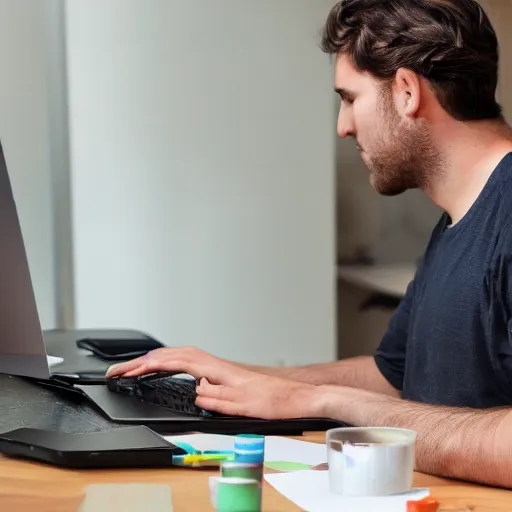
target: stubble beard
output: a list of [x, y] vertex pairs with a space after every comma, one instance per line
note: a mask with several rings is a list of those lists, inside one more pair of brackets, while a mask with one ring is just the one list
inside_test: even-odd
[[420, 188], [424, 190], [428, 188], [430, 184], [441, 173], [441, 157], [433, 141], [427, 125], [418, 122], [410, 125], [400, 118], [390, 99], [384, 95], [381, 100], [378, 116], [384, 121], [378, 124], [383, 126], [377, 134], [379, 141], [373, 147], [365, 162], [370, 172], [370, 180], [373, 187], [379, 194], [386, 196], [396, 196], [410, 189]]

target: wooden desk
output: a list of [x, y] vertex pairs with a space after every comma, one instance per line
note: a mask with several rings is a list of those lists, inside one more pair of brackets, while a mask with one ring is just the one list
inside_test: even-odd
[[[216, 471], [175, 469], [163, 470], [86, 471], [69, 471], [27, 462], [15, 461], [0, 457], [0, 510], [19, 512], [76, 512], [83, 498], [85, 486], [91, 483], [164, 483], [172, 486], [174, 512], [204, 512], [213, 511], [209, 497], [207, 476], [218, 473]], [[512, 492], [450, 481], [416, 473], [414, 486], [430, 488], [431, 494], [437, 497], [445, 508], [455, 510], [467, 507], [474, 512], [510, 511], [512, 507]], [[298, 512], [297, 508], [265, 482], [263, 512]], [[312, 433], [298, 439], [324, 443], [324, 433]]]

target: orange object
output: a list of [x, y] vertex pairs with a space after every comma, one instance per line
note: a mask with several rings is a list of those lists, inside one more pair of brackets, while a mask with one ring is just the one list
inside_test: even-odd
[[433, 497], [426, 497], [421, 500], [417, 501], [407, 501], [407, 512], [437, 512], [439, 508], [439, 503], [437, 499]]

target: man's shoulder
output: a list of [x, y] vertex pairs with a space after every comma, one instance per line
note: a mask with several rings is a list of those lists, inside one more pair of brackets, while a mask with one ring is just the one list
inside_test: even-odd
[[[503, 251], [512, 252], [512, 176], [511, 179], [503, 181], [499, 195], [496, 199], [492, 209], [490, 207], [486, 224], [486, 233], [490, 243], [492, 243], [498, 251]], [[512, 175], [512, 167], [511, 169], [511, 177]]]

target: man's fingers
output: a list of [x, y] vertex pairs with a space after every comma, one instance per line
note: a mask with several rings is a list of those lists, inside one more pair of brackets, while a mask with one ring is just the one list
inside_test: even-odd
[[224, 374], [223, 370], [217, 365], [207, 365], [179, 359], [165, 360], [158, 359], [151, 357], [149, 353], [143, 360], [138, 361], [137, 365], [133, 364], [129, 366], [111, 367], [106, 377], [117, 376], [131, 378], [152, 373], [161, 372], [171, 372], [186, 373], [199, 380], [205, 376], [211, 381], [220, 382]]
[[115, 364], [109, 367], [106, 373], [107, 378], [122, 375], [128, 377], [138, 376], [148, 372], [147, 366], [150, 365], [156, 368], [155, 363], [157, 361], [161, 363], [171, 363], [173, 359], [182, 361], [185, 360], [190, 360], [189, 353], [194, 351], [189, 347], [163, 347], [152, 350], [145, 355], [126, 362]]
[[128, 371], [127, 371], [121, 374], [122, 377], [130, 378], [148, 374], [159, 370], [151, 370], [148, 364], [143, 364], [132, 370]]
[[220, 399], [203, 396], [198, 396], [196, 399], [196, 405], [206, 410], [217, 412], [229, 416], [244, 416], [243, 409], [240, 405], [233, 402], [221, 400]]
[[[193, 347], [166, 347], [154, 350], [143, 356], [136, 359], [111, 366], [106, 373], [106, 378], [119, 377], [133, 378], [153, 373], [164, 372], [187, 373], [199, 380], [205, 376], [210, 383], [221, 385], [232, 384], [235, 378], [232, 365], [224, 361], [210, 356]], [[221, 390], [217, 390], [217, 395], [211, 396], [224, 400], [224, 396], [219, 395]]]
[[222, 401], [234, 401], [236, 391], [234, 389], [224, 385], [212, 384], [209, 382], [207, 378], [202, 378], [199, 383], [196, 389], [197, 395], [201, 397], [207, 398], [211, 398], [216, 399]]
[[146, 374], [161, 371], [164, 366], [163, 362], [157, 360], [151, 357], [149, 353], [147, 355], [129, 362], [111, 366], [108, 370], [106, 376], [111, 377], [121, 376], [124, 377], [135, 377]]
[[107, 369], [106, 376], [111, 377], [121, 375], [134, 370], [140, 367], [145, 365], [145, 361], [148, 355], [145, 355], [129, 361], [112, 365]]
[[247, 404], [238, 402], [237, 403], [236, 389], [228, 386], [212, 384], [204, 377], [196, 388], [197, 394], [196, 405], [204, 409], [231, 416], [245, 416], [246, 412], [245, 408]]

